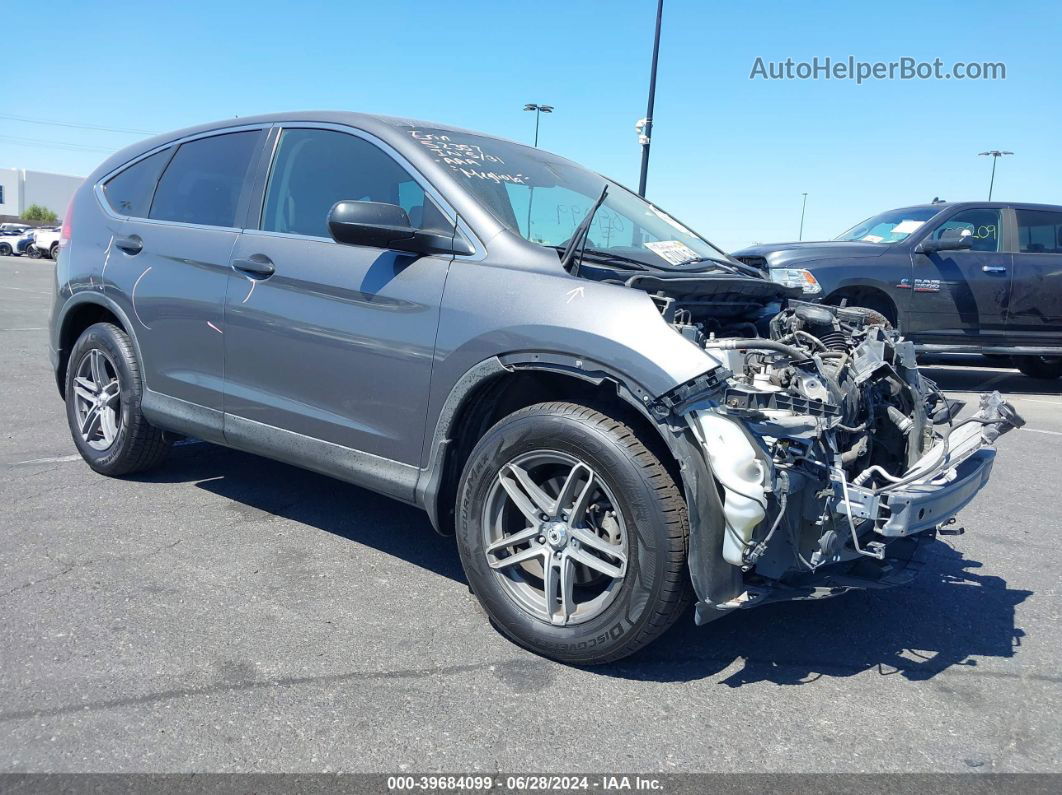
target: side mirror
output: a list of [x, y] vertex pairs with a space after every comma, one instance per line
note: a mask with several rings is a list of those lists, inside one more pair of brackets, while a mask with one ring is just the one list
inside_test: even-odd
[[469, 254], [474, 253], [466, 241], [456, 235], [414, 228], [405, 211], [397, 205], [387, 203], [359, 201], [340, 201], [333, 206], [328, 216], [329, 231], [336, 242], [345, 244], [387, 249], [418, 255], [439, 254]]
[[955, 237], [947, 237], [936, 240], [928, 239], [924, 240], [917, 246], [916, 251], [919, 253], [928, 254], [941, 251], [960, 250], [968, 250], [972, 248], [973, 242], [973, 235], [968, 234]]

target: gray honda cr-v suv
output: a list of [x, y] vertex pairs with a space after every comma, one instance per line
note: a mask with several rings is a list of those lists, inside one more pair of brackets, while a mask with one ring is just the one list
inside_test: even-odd
[[693, 597], [699, 623], [769, 601], [810, 598], [909, 581], [920, 551], [988, 481], [996, 437], [1022, 421], [993, 393], [965, 421], [916, 367], [913, 348], [868, 310], [813, 305], [730, 257], [659, 208], [603, 177], [541, 150], [437, 124], [345, 113], [313, 112], [266, 116], [209, 124], [154, 138], [111, 157], [84, 182], [65, 216], [52, 325], [52, 359], [76, 446], [92, 469], [111, 476], [158, 465], [175, 435], [188, 435], [310, 468], [425, 508], [439, 532], [454, 533], [470, 586], [500, 630], [529, 649], [571, 663], [607, 662], [631, 653], [661, 633]]

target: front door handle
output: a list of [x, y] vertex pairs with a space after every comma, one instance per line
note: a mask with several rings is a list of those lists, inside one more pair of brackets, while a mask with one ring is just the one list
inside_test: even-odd
[[137, 255], [143, 248], [143, 240], [136, 234], [126, 237], [116, 238], [114, 241], [114, 246], [126, 253], [130, 255]]
[[248, 258], [233, 259], [232, 263], [232, 267], [247, 274], [262, 278], [267, 278], [275, 272], [275, 267], [268, 257], [260, 254], [255, 254]]
[[1004, 274], [1007, 272], [1007, 268], [1005, 266], [997, 265], [983, 265], [981, 270], [985, 273], [994, 274]]

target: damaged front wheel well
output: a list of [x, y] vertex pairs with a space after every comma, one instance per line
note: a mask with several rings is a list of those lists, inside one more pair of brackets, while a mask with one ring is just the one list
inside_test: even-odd
[[676, 484], [682, 485], [680, 466], [662, 435], [665, 431], [620, 395], [621, 385], [609, 377], [591, 379], [553, 370], [514, 368], [488, 379], [465, 397], [450, 424], [450, 442], [446, 449], [436, 500], [437, 510], [434, 514], [439, 532], [450, 536], [454, 530], [454, 506], [460, 479], [469, 456], [479, 439], [495, 424], [503, 418], [525, 407], [543, 402], [566, 401], [590, 407], [626, 425], [663, 465]]

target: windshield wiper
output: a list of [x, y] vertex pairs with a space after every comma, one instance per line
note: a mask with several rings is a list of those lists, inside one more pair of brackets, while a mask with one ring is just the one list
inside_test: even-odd
[[681, 267], [702, 262], [710, 262], [722, 266], [730, 272], [739, 275], [747, 275], [761, 277], [763, 276], [763, 272], [753, 266], [750, 266], [743, 263], [733, 262], [713, 257], [702, 256], [683, 261], [680, 265]]
[[656, 270], [652, 266], [639, 259], [601, 249], [588, 247], [584, 247], [580, 253], [580, 260], [587, 259], [604, 264], [611, 263], [631, 265], [634, 269], [647, 271]]
[[572, 266], [575, 255], [578, 250], [585, 246], [594, 215], [603, 203], [608, 193], [608, 187], [607, 182], [599, 197], [574, 232], [561, 258], [561, 265], [567, 271], [571, 265], [570, 273], [574, 276], [578, 276], [579, 270], [579, 263], [577, 262]]

